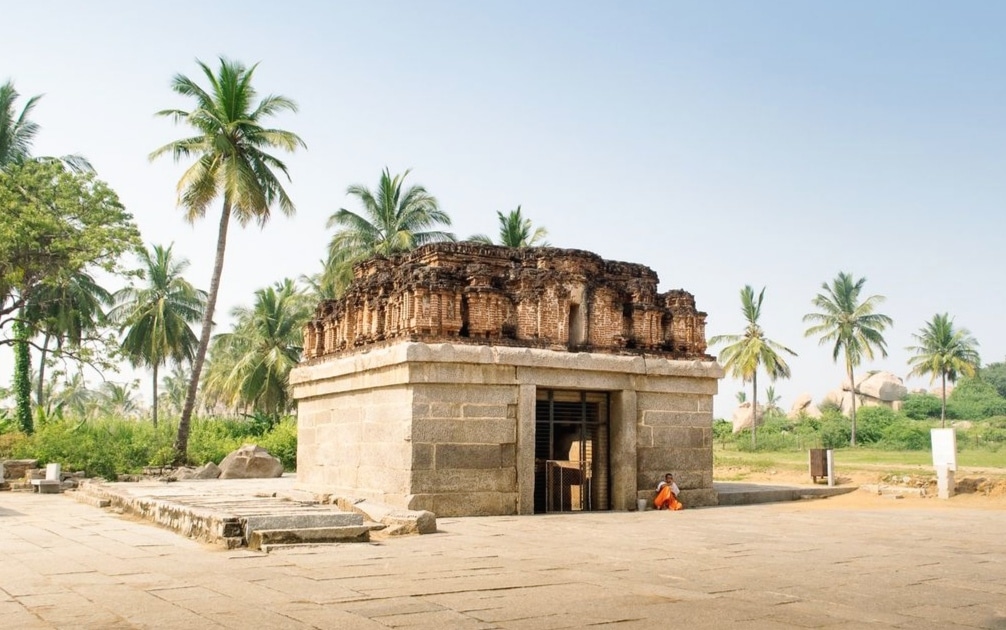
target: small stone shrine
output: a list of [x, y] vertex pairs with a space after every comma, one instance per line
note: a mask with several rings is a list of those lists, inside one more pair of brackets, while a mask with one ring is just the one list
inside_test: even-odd
[[723, 370], [706, 351], [705, 313], [697, 311], [693, 295], [680, 289], [657, 294], [657, 273], [642, 265], [610, 261], [585, 251], [550, 248], [510, 248], [467, 243], [431, 244], [392, 258], [377, 257], [356, 265], [352, 284], [341, 299], [321, 303], [304, 331], [304, 361], [289, 377], [299, 409], [297, 485], [307, 490], [374, 500], [403, 508], [429, 510], [440, 516], [524, 514], [563, 511], [636, 509], [637, 499], [650, 500], [663, 473], [673, 470], [686, 508], [717, 503], [712, 483], [712, 399]]

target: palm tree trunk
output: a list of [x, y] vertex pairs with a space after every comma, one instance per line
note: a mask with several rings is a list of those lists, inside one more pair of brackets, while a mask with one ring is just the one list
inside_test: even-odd
[[153, 379], [152, 386], [153, 396], [152, 419], [152, 424], [155, 429], [158, 424], [158, 364], [155, 362], [152, 368], [153, 372]]
[[187, 459], [187, 448], [191, 421], [201, 372], [210, 340], [213, 318], [223, 266], [231, 204], [229, 198], [225, 198], [219, 226], [215, 261], [203, 319], [199, 345], [192, 366], [192, 372], [174, 446], [176, 465], [182, 465]]
[[946, 372], [941, 372], [942, 397], [941, 414], [941, 428], [945, 428], [946, 404]]
[[854, 378], [854, 373], [852, 363], [847, 358], [847, 366], [851, 387], [851, 399], [852, 403], [851, 412], [851, 439], [850, 443], [852, 447], [856, 447], [856, 388]]
[[44, 379], [45, 365], [48, 342], [50, 340], [50, 336], [47, 332], [43, 338], [43, 343], [41, 349], [40, 363], [38, 375], [38, 379], [36, 389], [36, 406], [41, 409], [43, 405], [44, 389]]
[[752, 376], [753, 387], [752, 408], [752, 450], [756, 449], [756, 440], [757, 414], [758, 410], [757, 401], [757, 372], [756, 370]]

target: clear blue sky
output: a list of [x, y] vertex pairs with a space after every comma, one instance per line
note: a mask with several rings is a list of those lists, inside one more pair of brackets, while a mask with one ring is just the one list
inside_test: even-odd
[[[45, 94], [33, 117], [42, 125], [36, 154], [85, 154], [133, 212], [146, 241], [174, 245], [192, 264], [188, 278], [201, 287], [210, 281], [217, 215], [190, 227], [175, 206], [175, 185], [183, 167], [146, 159], [151, 150], [189, 132], [153, 115], [159, 109], [190, 106], [168, 88], [174, 73], [197, 77], [196, 58], [212, 63], [220, 55], [259, 65], [256, 86], [296, 99], [301, 111], [275, 123], [302, 136], [310, 149], [288, 158], [297, 215], [290, 220], [277, 213], [266, 228], [232, 229], [218, 308], [223, 330], [231, 307], [251, 303], [253, 291], [283, 278], [316, 272], [329, 236], [324, 221], [341, 206], [353, 207], [346, 186], [376, 184], [381, 169], [413, 169], [411, 181], [425, 185], [454, 219], [456, 234], [495, 233], [495, 212], [521, 205], [535, 223], [548, 227], [552, 244], [648, 265], [660, 275], [660, 289], [686, 288], [708, 314], [708, 335], [741, 331], [738, 291], [745, 284], [767, 287], [763, 323], [767, 334], [797, 351], [791, 380], [776, 383], [786, 408], [801, 391], [820, 398], [843, 378], [829, 351], [803, 336], [802, 318], [819, 286], [842, 270], [867, 277], [866, 292], [886, 295], [882, 310], [896, 320], [887, 337], [891, 356], [862, 366], [904, 375], [911, 337], [934, 313], [947, 311], [978, 338], [984, 361], [1004, 360], [1006, 300], [1001, 279], [1006, 223], [1006, 5], [992, 2], [528, 2], [102, 2], [72, 3], [37, 1], [4, 6], [5, 35], [0, 40], [0, 80], [12, 78], [22, 95]], [[723, 380], [716, 415], [729, 417], [740, 382]], [[0, 382], [9, 383], [11, 361], [0, 355]]]

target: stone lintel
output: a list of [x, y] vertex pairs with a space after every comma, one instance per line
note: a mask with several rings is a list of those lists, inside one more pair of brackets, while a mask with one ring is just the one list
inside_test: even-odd
[[[685, 377], [691, 379], [720, 379], [725, 373], [715, 361], [677, 360], [654, 356], [559, 352], [548, 350], [499, 346], [481, 346], [404, 342], [389, 346], [362, 351], [357, 354], [315, 360], [297, 367], [290, 373], [290, 383], [294, 390], [294, 398], [301, 399], [322, 395], [343, 389], [334, 385], [327, 387], [325, 382], [408, 363], [431, 364], [445, 363], [488, 366], [492, 365], [576, 372], [673, 377]], [[390, 380], [406, 379], [410, 382], [457, 382], [464, 379], [464, 370], [425, 370], [421, 372], [410, 371], [408, 376], [399, 371], [387, 375]], [[493, 371], [492, 382], [505, 385], [504, 373]], [[514, 371], [512, 384], [519, 384], [518, 374]]]

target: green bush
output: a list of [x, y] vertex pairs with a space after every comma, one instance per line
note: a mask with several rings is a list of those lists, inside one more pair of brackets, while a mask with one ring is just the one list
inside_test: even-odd
[[978, 378], [963, 378], [948, 397], [947, 408], [948, 417], [959, 419], [980, 420], [994, 416], [1006, 416], [1006, 399], [999, 395], [994, 386]]
[[987, 365], [979, 370], [979, 377], [984, 381], [995, 387], [1000, 396], [1006, 397], [1006, 362], [996, 362]]
[[156, 429], [148, 423], [121, 419], [102, 419], [89, 422], [60, 419], [51, 419], [45, 424], [37, 428], [34, 434], [17, 444], [14, 450], [14, 457], [38, 459], [40, 463], [60, 463], [66, 471], [83, 471], [88, 476], [98, 476], [113, 480], [121, 473], [136, 473], [148, 464], [153, 454], [165, 445], [170, 444], [171, 436], [164, 426]]
[[[155, 428], [149, 422], [114, 418], [86, 421], [52, 418], [29, 436], [19, 432], [0, 433], [0, 458], [35, 458], [41, 463], [60, 463], [66, 471], [82, 471], [88, 476], [115, 480], [119, 474], [140, 473], [145, 466], [168, 464], [173, 456], [173, 444], [177, 430], [176, 423], [166, 422]], [[195, 419], [191, 425], [188, 456], [191, 462], [201, 465], [210, 461], [218, 463], [229, 453], [246, 443], [256, 443], [281, 460], [288, 471], [296, 469], [297, 432], [296, 421], [293, 417], [282, 420], [262, 435], [252, 435], [258, 429], [254, 424], [238, 420]]]
[[727, 442], [733, 437], [732, 424], [731, 422], [723, 419], [717, 419], [713, 422], [712, 431], [714, 439], [723, 442]]
[[272, 455], [280, 460], [284, 466], [284, 470], [288, 472], [296, 470], [297, 446], [297, 423], [295, 417], [287, 417], [275, 425], [257, 441], [258, 445], [264, 448]]
[[849, 445], [851, 438], [851, 422], [837, 410], [830, 408], [822, 411], [822, 416], [820, 423], [819, 435], [821, 448], [841, 448]]
[[942, 404], [940, 397], [927, 393], [911, 393], [906, 396], [903, 402], [902, 412], [908, 417], [915, 420], [923, 420], [940, 417]]
[[882, 441], [885, 430], [892, 425], [903, 420], [903, 416], [889, 408], [881, 406], [870, 406], [857, 408], [857, 444], [872, 444]]
[[877, 445], [888, 450], [910, 450], [914, 451], [930, 449], [931, 445], [930, 427], [911, 420], [899, 419], [885, 428]]
[[226, 455], [240, 447], [245, 443], [255, 441], [247, 439], [250, 435], [247, 431], [247, 425], [239, 421], [231, 420], [220, 420], [209, 418], [198, 418], [193, 420], [190, 426], [190, 437], [188, 447], [188, 458], [190, 462], [198, 466], [210, 462], [219, 464]]

